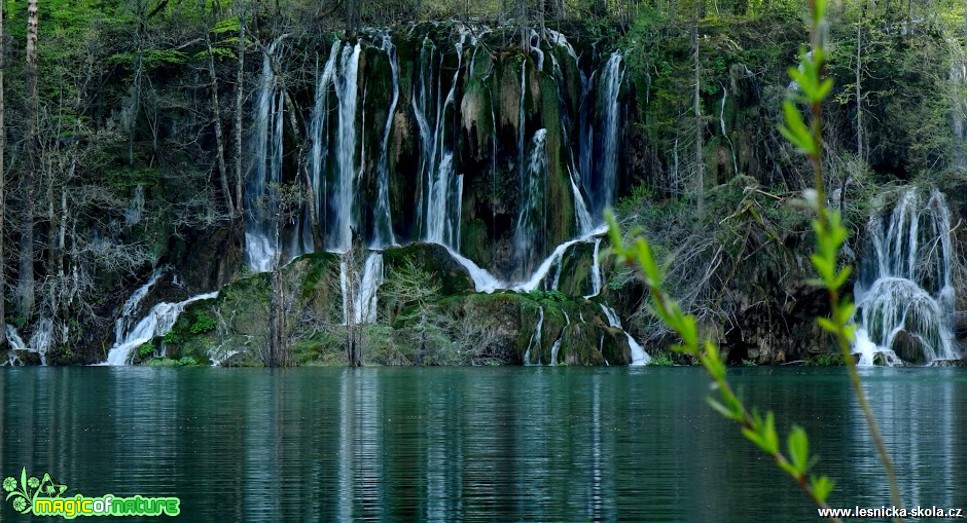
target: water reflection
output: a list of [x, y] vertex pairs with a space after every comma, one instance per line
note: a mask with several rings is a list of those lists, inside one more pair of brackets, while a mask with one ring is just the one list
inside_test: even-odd
[[[728, 423], [706, 406], [707, 381], [697, 369], [595, 369], [573, 368], [482, 369], [150, 369], [101, 367], [81, 369], [10, 369], [0, 372], [1, 473], [48, 473], [69, 486], [69, 493], [182, 496], [184, 515], [192, 521], [455, 521], [537, 521], [560, 520], [623, 521], [687, 521], [812, 520], [815, 513], [799, 492]], [[864, 382], [903, 480], [903, 492], [908, 504], [966, 506], [967, 481], [963, 476], [967, 446], [959, 421], [967, 408], [967, 377], [960, 369], [870, 369]], [[738, 369], [734, 382], [755, 405], [777, 411], [777, 425], [783, 433], [794, 422], [804, 425], [822, 459], [817, 468], [838, 481], [832, 505], [889, 505], [880, 463], [842, 369]], [[15, 516], [5, 503], [0, 518]]]

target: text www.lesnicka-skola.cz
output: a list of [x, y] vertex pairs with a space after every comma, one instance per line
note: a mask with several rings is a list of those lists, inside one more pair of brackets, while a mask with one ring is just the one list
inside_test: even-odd
[[883, 506], [876, 508], [861, 507], [857, 506], [852, 508], [817, 508], [819, 517], [860, 518], [886, 517], [891, 518], [931, 518], [962, 519], [966, 517], [962, 508], [926, 507], [917, 506], [909, 509], [890, 506]]

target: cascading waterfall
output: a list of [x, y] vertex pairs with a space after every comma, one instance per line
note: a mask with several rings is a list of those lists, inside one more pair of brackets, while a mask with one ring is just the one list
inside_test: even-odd
[[132, 353], [135, 349], [157, 337], [166, 335], [173, 327], [181, 313], [187, 305], [200, 300], [212, 299], [218, 296], [218, 291], [194, 296], [179, 303], [160, 303], [154, 306], [137, 324], [124, 334], [123, 338], [118, 340], [113, 347], [109, 350], [105, 365], [125, 365], [130, 362]]
[[20, 336], [16, 328], [11, 325], [7, 324], [5, 327], [5, 331], [6, 337], [11, 348], [18, 350], [24, 350], [29, 348], [27, 346]]
[[257, 92], [255, 109], [256, 117], [251, 138], [252, 162], [248, 174], [246, 190], [246, 225], [245, 229], [246, 249], [245, 253], [247, 265], [254, 270], [264, 273], [272, 268], [277, 252], [276, 235], [273, 214], [277, 211], [276, 190], [282, 172], [284, 93], [278, 87], [272, 65], [272, 61], [280, 40], [275, 40], [263, 52], [262, 72]]
[[311, 212], [321, 221], [325, 220], [328, 210], [326, 206], [328, 186], [326, 182], [326, 161], [329, 155], [330, 141], [328, 118], [330, 113], [329, 104], [329, 96], [342, 43], [336, 40], [331, 47], [329, 56], [317, 78], [313, 109], [310, 120], [308, 141], [310, 145], [307, 163], [308, 171], [316, 201], [311, 203], [314, 208], [303, 217], [303, 252], [311, 252], [314, 248], [314, 244], [311, 217]]
[[[340, 279], [343, 298], [343, 324], [347, 324], [350, 313], [349, 308], [352, 304], [352, 316], [354, 324], [373, 323], [377, 322], [377, 295], [378, 287], [384, 282], [383, 256], [381, 252], [372, 251], [366, 257], [361, 271], [351, 273], [348, 261], [344, 258], [340, 263], [341, 270]], [[350, 283], [353, 283], [352, 289], [348, 288]]]
[[[575, 147], [569, 147], [567, 168], [570, 185], [572, 191], [575, 215], [579, 235], [585, 235], [590, 234], [595, 225], [590, 213], [585, 197], [580, 188], [582, 182], [580, 174], [581, 167], [574, 153]], [[552, 65], [552, 74], [556, 81], [558, 88], [559, 111], [561, 115], [561, 130], [564, 143], [570, 144], [570, 135], [573, 123], [565, 104], [566, 96], [563, 88], [566, 82], [563, 72], [554, 53], [550, 53]], [[563, 34], [552, 30], [547, 30], [547, 38], [553, 45], [565, 49], [569, 56], [576, 64], [579, 60], [574, 49]], [[587, 86], [587, 79], [580, 70], [582, 89]], [[586, 125], [588, 119], [584, 118], [580, 121]], [[583, 136], [579, 129], [578, 136]]]
[[120, 342], [128, 330], [133, 319], [133, 315], [138, 309], [141, 302], [161, 277], [170, 268], [166, 266], [161, 266], [154, 270], [146, 283], [137, 289], [123, 304], [121, 314], [115, 322], [115, 343]]
[[529, 274], [533, 267], [533, 257], [543, 251], [543, 236], [537, 233], [544, 230], [546, 221], [546, 181], [547, 161], [545, 146], [546, 142], [546, 129], [540, 129], [534, 134], [530, 154], [526, 163], [526, 168], [522, 174], [520, 198], [517, 224], [514, 235], [514, 244], [518, 258], [518, 266], [523, 274]]
[[611, 327], [621, 329], [625, 334], [631, 350], [631, 365], [637, 366], [640, 365], [645, 365], [652, 359], [640, 344], [626, 331], [625, 331], [617, 314], [613, 309], [604, 304], [599, 304], [602, 310], [608, 320]]
[[600, 264], [600, 252], [601, 238], [596, 238], [595, 240], [593, 254], [593, 263], [591, 271], [592, 293], [583, 297], [587, 299], [591, 298], [600, 294], [602, 289], [603, 279]]
[[420, 70], [411, 102], [419, 130], [421, 147], [420, 178], [423, 188], [420, 196], [419, 213], [422, 236], [425, 241], [443, 244], [459, 250], [460, 228], [459, 218], [462, 189], [462, 176], [455, 172], [452, 146], [447, 143], [447, 124], [452, 122], [456, 99], [456, 93], [463, 57], [463, 48], [467, 35], [461, 31], [455, 45], [457, 61], [448, 91], [442, 99], [441, 85], [443, 72], [443, 56], [429, 37], [425, 38], [421, 51]]
[[375, 213], [374, 236], [371, 248], [384, 248], [395, 244], [395, 240], [392, 227], [392, 219], [389, 200], [389, 161], [387, 151], [394, 118], [399, 97], [399, 77], [397, 55], [396, 49], [389, 34], [383, 34], [381, 47], [388, 55], [390, 64], [393, 86], [393, 92], [384, 129], [379, 162], [377, 166], [378, 171], [377, 186], [377, 199]]
[[594, 210], [596, 216], [601, 216], [604, 209], [610, 205], [615, 194], [616, 185], [619, 141], [619, 112], [618, 97], [623, 80], [622, 57], [620, 52], [613, 52], [603, 68], [599, 79], [598, 100], [598, 108], [600, 132], [594, 135], [593, 146], [597, 149], [593, 166], [595, 176], [593, 180]]
[[856, 316], [860, 327], [857, 331], [854, 353], [859, 355], [859, 365], [872, 365], [879, 360], [889, 365], [904, 361], [910, 363], [931, 363], [959, 358], [959, 351], [955, 345], [953, 331], [955, 296], [952, 280], [952, 248], [950, 236], [950, 212], [943, 194], [934, 189], [926, 199], [916, 187], [902, 191], [896, 205], [889, 215], [873, 214], [868, 227], [870, 238], [869, 254], [862, 263], [859, 278], [853, 289], [857, 304]]
[[39, 354], [42, 365], [46, 365], [46, 355], [54, 340], [53, 323], [52, 318], [44, 316], [38, 321], [28, 343], [30, 349]]
[[356, 116], [358, 101], [358, 69], [361, 46], [358, 42], [353, 45], [345, 43], [341, 52], [338, 74], [334, 76], [334, 81], [338, 103], [338, 132], [336, 138], [336, 178], [330, 200], [333, 211], [330, 223], [330, 232], [327, 243], [328, 249], [340, 252], [346, 252], [352, 245], [352, 231], [355, 225], [354, 220], [353, 203], [359, 171], [359, 166], [356, 160]]
[[550, 365], [554, 366], [558, 365], [558, 356], [559, 352], [565, 332], [567, 328], [571, 324], [570, 319], [566, 311], [562, 311], [564, 315], [565, 319], [565, 325], [561, 332], [561, 334], [552, 346], [551, 351], [551, 358]]
[[[549, 29], [542, 40], [534, 32], [530, 55], [507, 69], [500, 69], [476, 38], [489, 32], [486, 28], [473, 31], [456, 28], [447, 42], [433, 33], [416, 40], [419, 51], [413, 70], [400, 69], [394, 37], [389, 31], [371, 31], [365, 39], [333, 42], [317, 71], [314, 100], [307, 122], [305, 167], [314, 201], [305, 203], [300, 216], [276, 231], [277, 187], [297, 175], [283, 174], [283, 129], [287, 99], [274, 69], [282, 52], [278, 40], [266, 47], [253, 107], [254, 120], [249, 138], [250, 162], [246, 185], [246, 261], [256, 271], [269, 271], [282, 255], [289, 258], [314, 251], [319, 238], [327, 251], [344, 253], [359, 243], [371, 249], [356, 276], [343, 263], [342, 286], [354, 290], [345, 296], [344, 312], [353, 307], [355, 322], [375, 321], [376, 290], [382, 281], [382, 251], [402, 241], [420, 240], [444, 245], [456, 261], [468, 270], [478, 292], [556, 290], [564, 267], [565, 253], [578, 244], [595, 244], [588, 299], [600, 295], [603, 279], [599, 262], [603, 209], [613, 202], [617, 186], [621, 124], [619, 98], [624, 72], [621, 53], [593, 54], [586, 68], [564, 35]], [[461, 223], [464, 210], [479, 222], [481, 213], [510, 225], [508, 262], [501, 261], [484, 268], [460, 253]], [[489, 106], [478, 106], [491, 122], [478, 124], [475, 132], [491, 134], [475, 137], [483, 150], [479, 158], [469, 159], [465, 154], [459, 122], [482, 121], [463, 118], [458, 105], [471, 89]], [[557, 246], [546, 245], [552, 237], [561, 242], [561, 231], [550, 231], [553, 206], [547, 199], [562, 181], [573, 199], [567, 234], [575, 235]], [[560, 122], [536, 130], [527, 97], [535, 96], [535, 104], [546, 103], [548, 93], [543, 93], [545, 76], [554, 78]], [[413, 209], [391, 209], [390, 188], [404, 167], [401, 161], [413, 162], [408, 178], [414, 180]], [[373, 51], [386, 53], [390, 82], [362, 70], [374, 62], [363, 58]], [[471, 204], [464, 201], [464, 170], [475, 177], [467, 179], [469, 195], [479, 194], [479, 182], [492, 184], [491, 202]], [[367, 99], [389, 104], [385, 119], [367, 122]], [[511, 71], [509, 99], [487, 81], [502, 71]], [[123, 314], [116, 329], [122, 342], [130, 328], [130, 313]], [[501, 162], [498, 152], [514, 150], [516, 140], [517, 161]], [[512, 189], [509, 210], [495, 195]], [[515, 120], [515, 135], [500, 134]], [[568, 87], [570, 81], [580, 82], [579, 92]], [[473, 172], [464, 165], [467, 161], [478, 162]], [[284, 237], [287, 252], [277, 252]], [[485, 68], [478, 60], [491, 59]], [[369, 195], [362, 188], [376, 188]], [[551, 176], [550, 167], [561, 170]]]

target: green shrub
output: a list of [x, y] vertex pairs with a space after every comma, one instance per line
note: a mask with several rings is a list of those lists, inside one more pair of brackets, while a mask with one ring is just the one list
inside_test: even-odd
[[192, 334], [201, 334], [213, 331], [217, 324], [217, 320], [206, 312], [202, 312], [197, 314], [194, 322], [189, 329]]

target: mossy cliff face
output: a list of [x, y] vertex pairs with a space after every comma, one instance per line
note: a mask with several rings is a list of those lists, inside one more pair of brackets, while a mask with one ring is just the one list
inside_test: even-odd
[[[467, 271], [453, 259], [444, 247], [432, 244], [414, 244], [382, 252], [384, 281], [379, 289], [377, 322], [358, 326], [366, 364], [562, 364], [577, 365], [628, 364], [632, 358], [625, 333], [609, 326], [599, 303], [555, 291], [476, 293]], [[224, 287], [217, 298], [189, 304], [170, 333], [138, 351], [134, 362], [176, 361], [226, 365], [258, 365], [268, 340], [271, 273], [248, 276]], [[347, 335], [342, 308], [341, 264], [339, 255], [324, 253], [301, 256], [281, 270], [285, 339], [298, 364], [344, 364]]]

